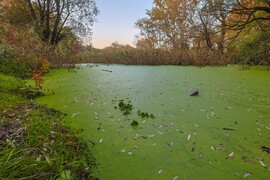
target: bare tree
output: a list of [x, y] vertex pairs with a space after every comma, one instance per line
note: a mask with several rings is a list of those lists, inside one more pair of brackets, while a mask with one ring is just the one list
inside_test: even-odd
[[99, 12], [97, 8], [94, 0], [25, 0], [28, 5], [29, 10], [31, 14], [32, 18], [36, 24], [36, 26], [40, 28], [42, 32], [42, 41], [50, 43], [55, 46], [63, 38], [65, 29], [70, 30], [75, 34], [79, 36], [91, 36], [91, 27], [94, 23], [95, 19]]

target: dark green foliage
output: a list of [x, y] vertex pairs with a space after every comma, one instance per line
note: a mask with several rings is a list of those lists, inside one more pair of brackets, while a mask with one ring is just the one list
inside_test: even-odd
[[156, 117], [152, 114], [150, 114], [146, 112], [141, 112], [140, 110], [138, 111], [137, 112], [138, 116], [142, 117], [143, 118], [149, 118], [153, 119]]
[[138, 121], [133, 120], [133, 123], [132, 121], [131, 126], [136, 127], [139, 125]]
[[249, 32], [249, 33], [245, 35], [241, 41], [238, 41], [229, 48], [229, 52], [234, 52], [234, 54], [231, 53], [231, 59], [237, 62], [233, 62], [235, 63], [248, 64], [255, 65], [270, 65], [270, 41], [268, 35], [264, 33], [260, 32]]
[[130, 101], [127, 103], [124, 102], [124, 100], [120, 100], [119, 105], [118, 103], [119, 108], [123, 113], [123, 115], [127, 115], [131, 114], [131, 113], [133, 109], [134, 108], [132, 104], [130, 104]]
[[17, 77], [23, 78], [27, 78], [31, 76], [30, 69], [30, 67], [26, 64], [22, 63], [18, 63], [15, 61], [15, 57], [9, 53], [5, 50], [2, 52], [0, 52], [0, 73], [1, 73], [14, 76]]

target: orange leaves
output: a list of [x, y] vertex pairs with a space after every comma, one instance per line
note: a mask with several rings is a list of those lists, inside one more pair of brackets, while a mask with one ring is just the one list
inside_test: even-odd
[[36, 87], [42, 89], [42, 87], [41, 86], [44, 81], [44, 78], [42, 76], [43, 74], [48, 72], [49, 70], [50, 64], [45, 57], [41, 56], [40, 59], [40, 68], [32, 70], [32, 79], [35, 81]]

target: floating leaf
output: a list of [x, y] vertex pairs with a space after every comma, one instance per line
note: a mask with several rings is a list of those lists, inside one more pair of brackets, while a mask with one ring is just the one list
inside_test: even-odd
[[200, 158], [204, 157], [203, 156], [203, 152], [200, 152], [199, 157]]
[[223, 130], [234, 131], [236, 129], [228, 128], [223, 128]]
[[218, 150], [225, 151], [228, 149], [224, 146], [219, 146], [214, 149]]
[[260, 146], [260, 148], [263, 152], [270, 153], [270, 148], [265, 146]]
[[265, 168], [267, 168], [267, 167], [262, 160], [259, 160], [259, 162], [261, 165], [262, 166]]
[[166, 142], [166, 143], [169, 147], [173, 147], [174, 143], [172, 142]]
[[73, 118], [79, 114], [81, 113], [79, 112], [77, 113], [73, 113], [71, 117], [72, 118]]
[[126, 149], [124, 149], [119, 151], [122, 153], [126, 152]]
[[189, 133], [187, 140], [189, 141], [191, 137], [191, 135]]
[[161, 175], [163, 171], [163, 168], [162, 168], [158, 171], [158, 175]]
[[253, 175], [249, 173], [245, 173], [244, 175], [244, 179], [245, 178]]
[[234, 152], [231, 152], [228, 156], [228, 157], [225, 158], [227, 159], [232, 159], [234, 156]]

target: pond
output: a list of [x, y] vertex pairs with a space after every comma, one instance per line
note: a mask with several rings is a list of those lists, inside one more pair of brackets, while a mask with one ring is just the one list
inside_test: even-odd
[[[45, 87], [52, 89], [54, 93], [50, 93], [36, 100], [40, 103], [45, 104], [68, 114], [66, 119], [71, 122], [71, 126], [83, 130], [82, 136], [95, 143], [92, 152], [99, 164], [94, 173], [103, 180], [122, 179], [207, 179], [241, 179], [245, 178], [260, 179], [270, 179], [270, 156], [261, 146], [270, 147], [270, 72], [256, 68], [244, 70], [234, 66], [224, 67], [211, 67], [149, 66], [101, 65], [94, 65], [87, 67], [83, 67], [73, 72], [64, 69], [60, 70], [53, 70], [46, 78]], [[129, 111], [124, 114], [120, 104], [130, 105]], [[189, 92], [193, 90], [199, 90], [199, 96], [189, 96]]]

